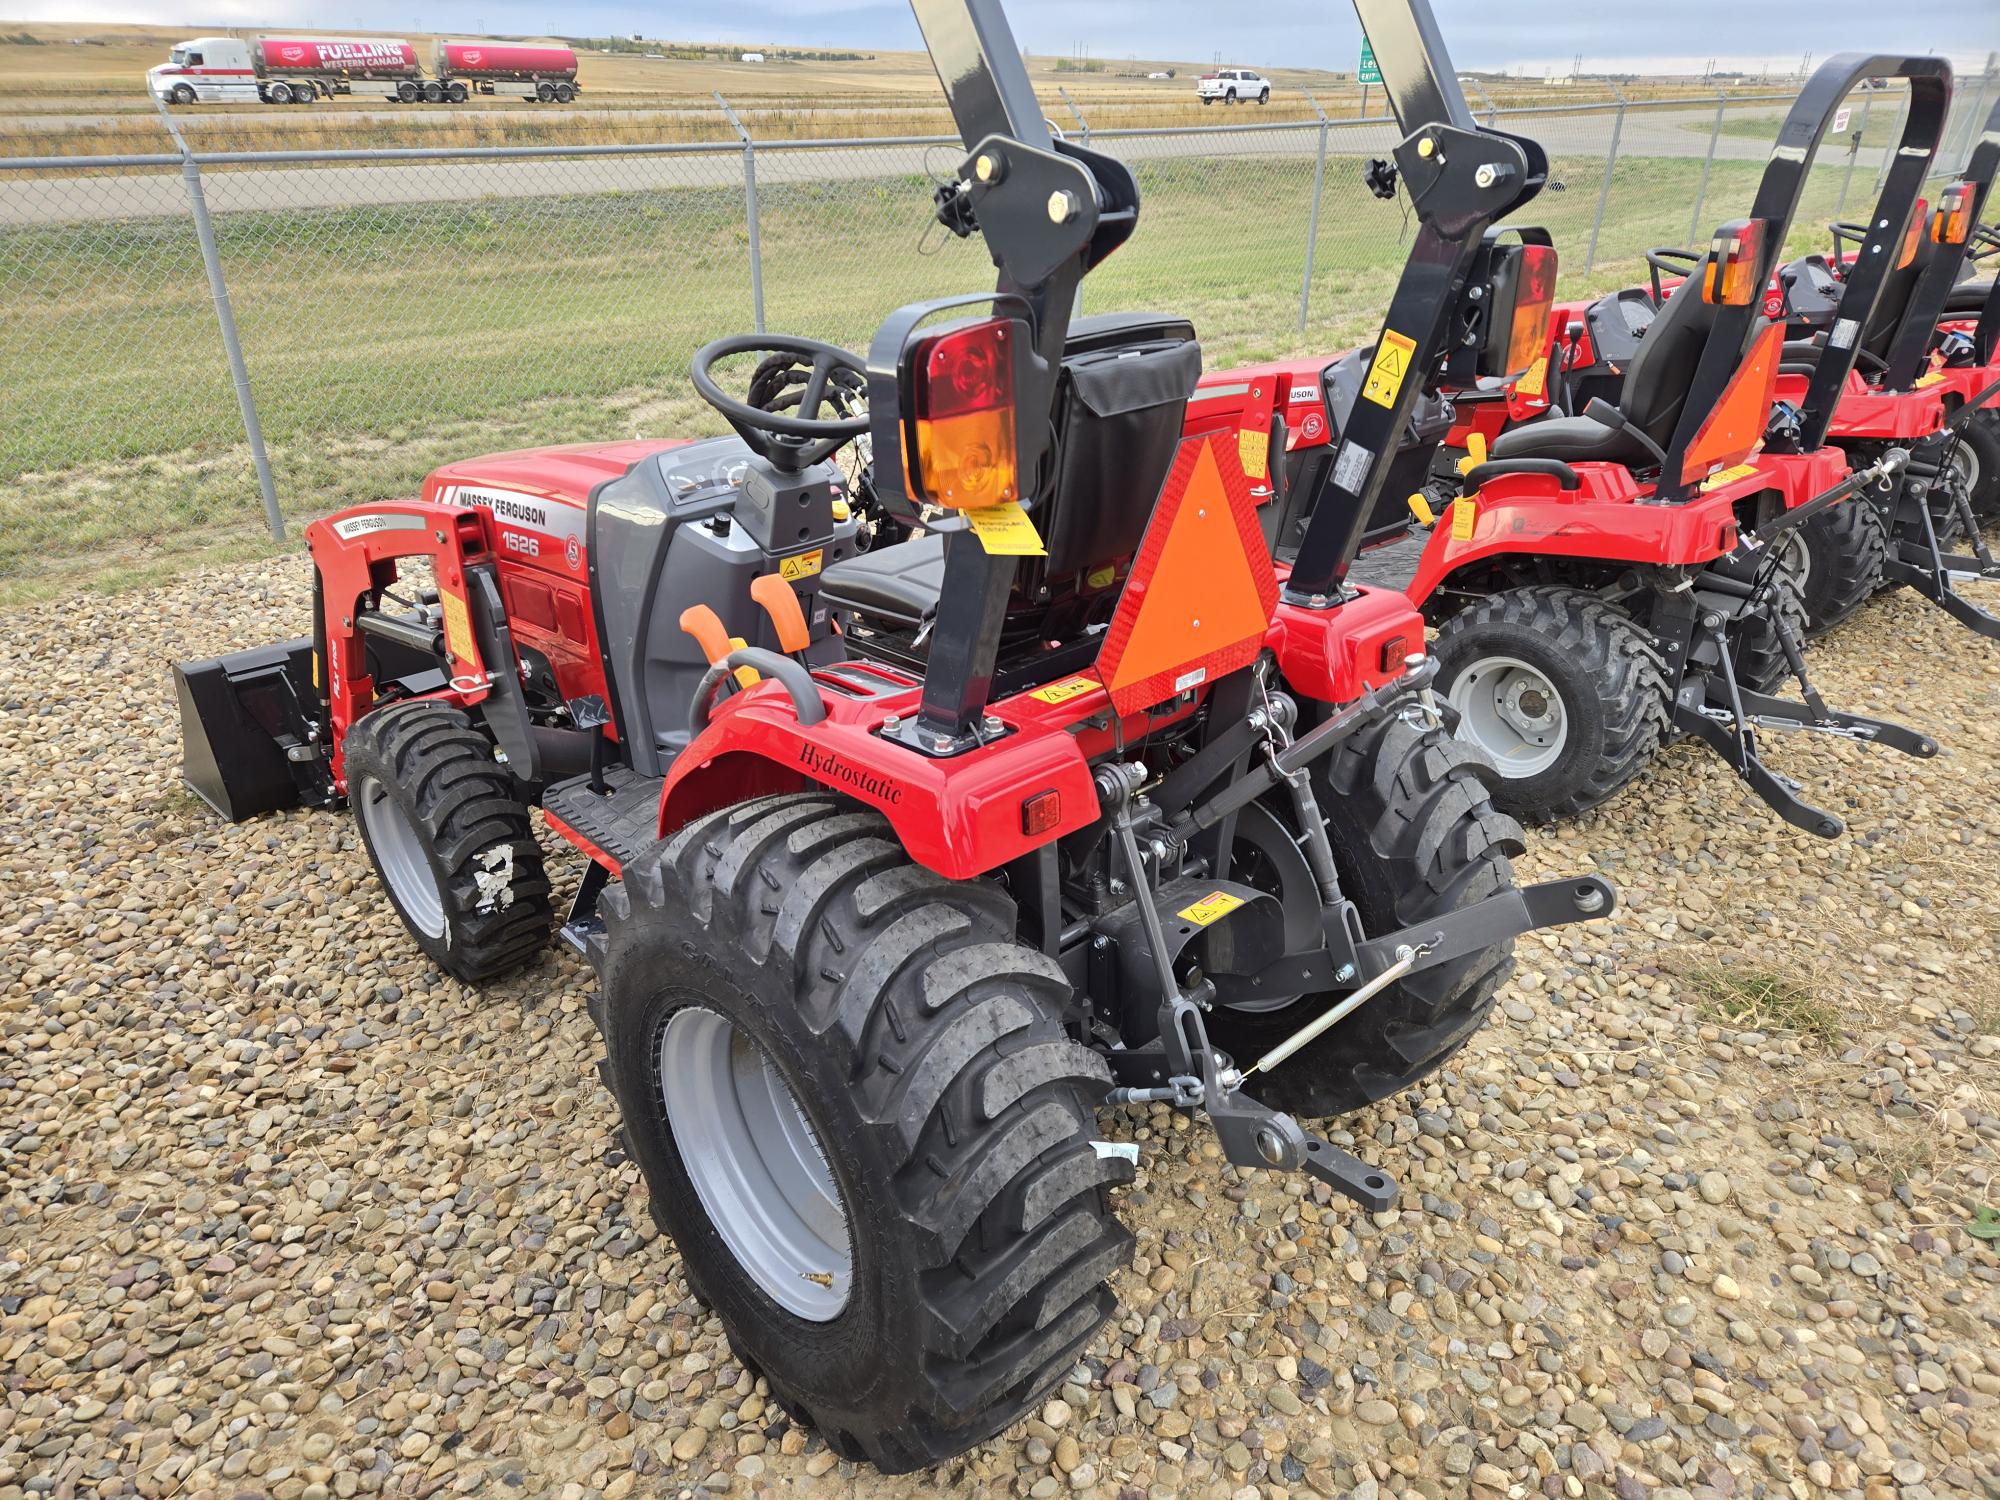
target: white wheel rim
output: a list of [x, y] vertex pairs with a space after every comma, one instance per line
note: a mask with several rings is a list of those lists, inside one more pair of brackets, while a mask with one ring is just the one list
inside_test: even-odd
[[1981, 479], [1980, 461], [1976, 452], [1961, 437], [1953, 450], [1954, 465], [1960, 477], [1963, 493], [1969, 497], [1976, 491]]
[[817, 1137], [791, 1089], [770, 1056], [757, 1042], [713, 1010], [694, 1006], [677, 1012], [659, 1034], [658, 1069], [662, 1099], [682, 1161], [711, 1223], [745, 1272], [780, 1307], [807, 1321], [826, 1322], [838, 1316], [849, 1300], [853, 1272], [849, 1222], [838, 1188]]
[[383, 877], [403, 914], [423, 935], [436, 939], [445, 935], [445, 921], [442, 894], [436, 882], [420, 834], [380, 781], [365, 777], [354, 792], [355, 799], [365, 831]]
[[1483, 749], [1504, 778], [1518, 780], [1540, 775], [1558, 762], [1568, 742], [1569, 726], [1565, 704], [1550, 680], [1538, 669], [1517, 657], [1493, 656], [1470, 663], [1449, 688], [1446, 697], [1459, 716], [1458, 736]]

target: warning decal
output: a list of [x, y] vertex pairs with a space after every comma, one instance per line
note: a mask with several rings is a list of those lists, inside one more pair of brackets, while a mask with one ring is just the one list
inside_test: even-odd
[[1751, 464], [1741, 464], [1719, 471], [1703, 481], [1700, 487], [1703, 492], [1708, 492], [1736, 482], [1756, 474], [1758, 470], [1756, 466]]
[[1415, 341], [1386, 327], [1377, 348], [1362, 393], [1365, 398], [1385, 408], [1392, 407], [1407, 375], [1416, 346]]
[[453, 657], [460, 662], [477, 665], [479, 660], [470, 625], [467, 607], [462, 597], [447, 590], [439, 589], [447, 646]]
[[1202, 927], [1210, 925], [1244, 905], [1242, 898], [1218, 890], [1176, 913], [1180, 919]]
[[787, 581], [794, 581], [820, 574], [823, 563], [823, 549], [813, 549], [811, 551], [780, 559], [779, 572], [781, 577]]
[[1246, 477], [1252, 479], [1265, 479], [1268, 469], [1269, 433], [1261, 429], [1245, 428], [1238, 431], [1238, 449], [1242, 469]]
[[979, 537], [983, 550], [991, 556], [1046, 556], [1042, 540], [1032, 521], [1018, 501], [1009, 501], [1002, 504], [964, 511], [972, 530]]
[[1058, 705], [1096, 689], [1099, 685], [1095, 679], [1087, 676], [1077, 675], [1047, 685], [1031, 692], [1029, 696], [1038, 701], [1052, 705]]
[[1517, 380], [1515, 386], [1517, 393], [1530, 397], [1540, 397], [1545, 392], [1548, 361], [1547, 356], [1541, 356], [1532, 362]]

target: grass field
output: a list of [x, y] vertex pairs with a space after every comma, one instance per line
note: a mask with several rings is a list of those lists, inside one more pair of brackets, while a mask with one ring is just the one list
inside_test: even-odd
[[[295, 518], [414, 489], [423, 474], [447, 458], [537, 443], [707, 433], [721, 425], [690, 393], [684, 371], [703, 340], [753, 326], [741, 192], [719, 188], [493, 200], [441, 214], [423, 205], [221, 216], [222, 256], [283, 504]], [[0, 330], [45, 355], [0, 367], [0, 566], [0, 601], [151, 574], [196, 554], [261, 545], [261, 513], [191, 229], [172, 219], [17, 231], [0, 236]], [[1402, 210], [1367, 197], [1346, 170], [1328, 175], [1306, 332], [1297, 328], [1311, 157], [1141, 160], [1141, 232], [1086, 283], [1085, 309], [1156, 308], [1194, 317], [1210, 368], [1300, 351], [1337, 352], [1373, 334], [1405, 251]], [[930, 225], [928, 183], [913, 175], [767, 189], [760, 213], [767, 325], [863, 348], [881, 317], [901, 303], [991, 284], [983, 253]], [[1535, 205], [1565, 257], [1564, 295], [1634, 283], [1648, 245], [1684, 243], [1699, 162], [1621, 159], [1594, 271], [1581, 274], [1602, 158], [1556, 159], [1554, 172], [1573, 186]], [[1756, 178], [1754, 164], [1717, 162], [1703, 215], [1712, 225], [1744, 209]], [[1800, 213], [1800, 239], [1817, 244], [1831, 182]]]

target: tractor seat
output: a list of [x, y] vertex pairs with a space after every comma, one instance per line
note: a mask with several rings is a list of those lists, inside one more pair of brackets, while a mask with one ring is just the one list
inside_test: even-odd
[[1947, 294], [1943, 317], [1962, 317], [1975, 316], [1982, 312], [1994, 285], [1993, 278], [1962, 281], [1954, 285]]
[[920, 630], [934, 615], [942, 592], [945, 568], [945, 533], [931, 532], [919, 538], [865, 552], [827, 568], [822, 576], [820, 598], [833, 609], [854, 611], [903, 629]]
[[1658, 462], [1639, 439], [1627, 430], [1611, 427], [1586, 416], [1560, 416], [1540, 419], [1502, 433], [1490, 444], [1489, 455], [1491, 459], [1544, 458], [1565, 461], [1605, 461], [1635, 467]]

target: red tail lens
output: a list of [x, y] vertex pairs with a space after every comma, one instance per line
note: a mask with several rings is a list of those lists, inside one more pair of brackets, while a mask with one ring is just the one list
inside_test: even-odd
[[1926, 217], [1927, 203], [1922, 199], [1918, 199], [1913, 208], [1896, 264], [1896, 269], [1902, 269], [1910, 265], [1915, 256]]
[[1767, 226], [1762, 219], [1744, 219], [1724, 226], [1714, 236], [1702, 286], [1702, 299], [1711, 305], [1748, 306], [1756, 296], [1761, 251]]
[[1934, 243], [1956, 246], [1964, 244], [1969, 236], [1973, 190], [1971, 184], [1959, 183], [1946, 189], [1941, 197], [1939, 206], [1931, 220], [1930, 237]]
[[914, 344], [904, 364], [912, 396], [914, 462], [907, 465], [914, 492], [921, 498], [947, 507], [977, 509], [1018, 499], [1015, 416], [1014, 345], [1019, 325], [1006, 318], [991, 318], [941, 333]]
[[1531, 245], [1521, 247], [1519, 277], [1506, 357], [1507, 372], [1524, 370], [1545, 351], [1549, 337], [1550, 317], [1554, 299], [1558, 261], [1557, 253], [1553, 246]]
[[1031, 837], [1049, 833], [1057, 828], [1062, 818], [1060, 793], [1052, 789], [1036, 793], [1024, 799], [1021, 805], [1023, 835]]

